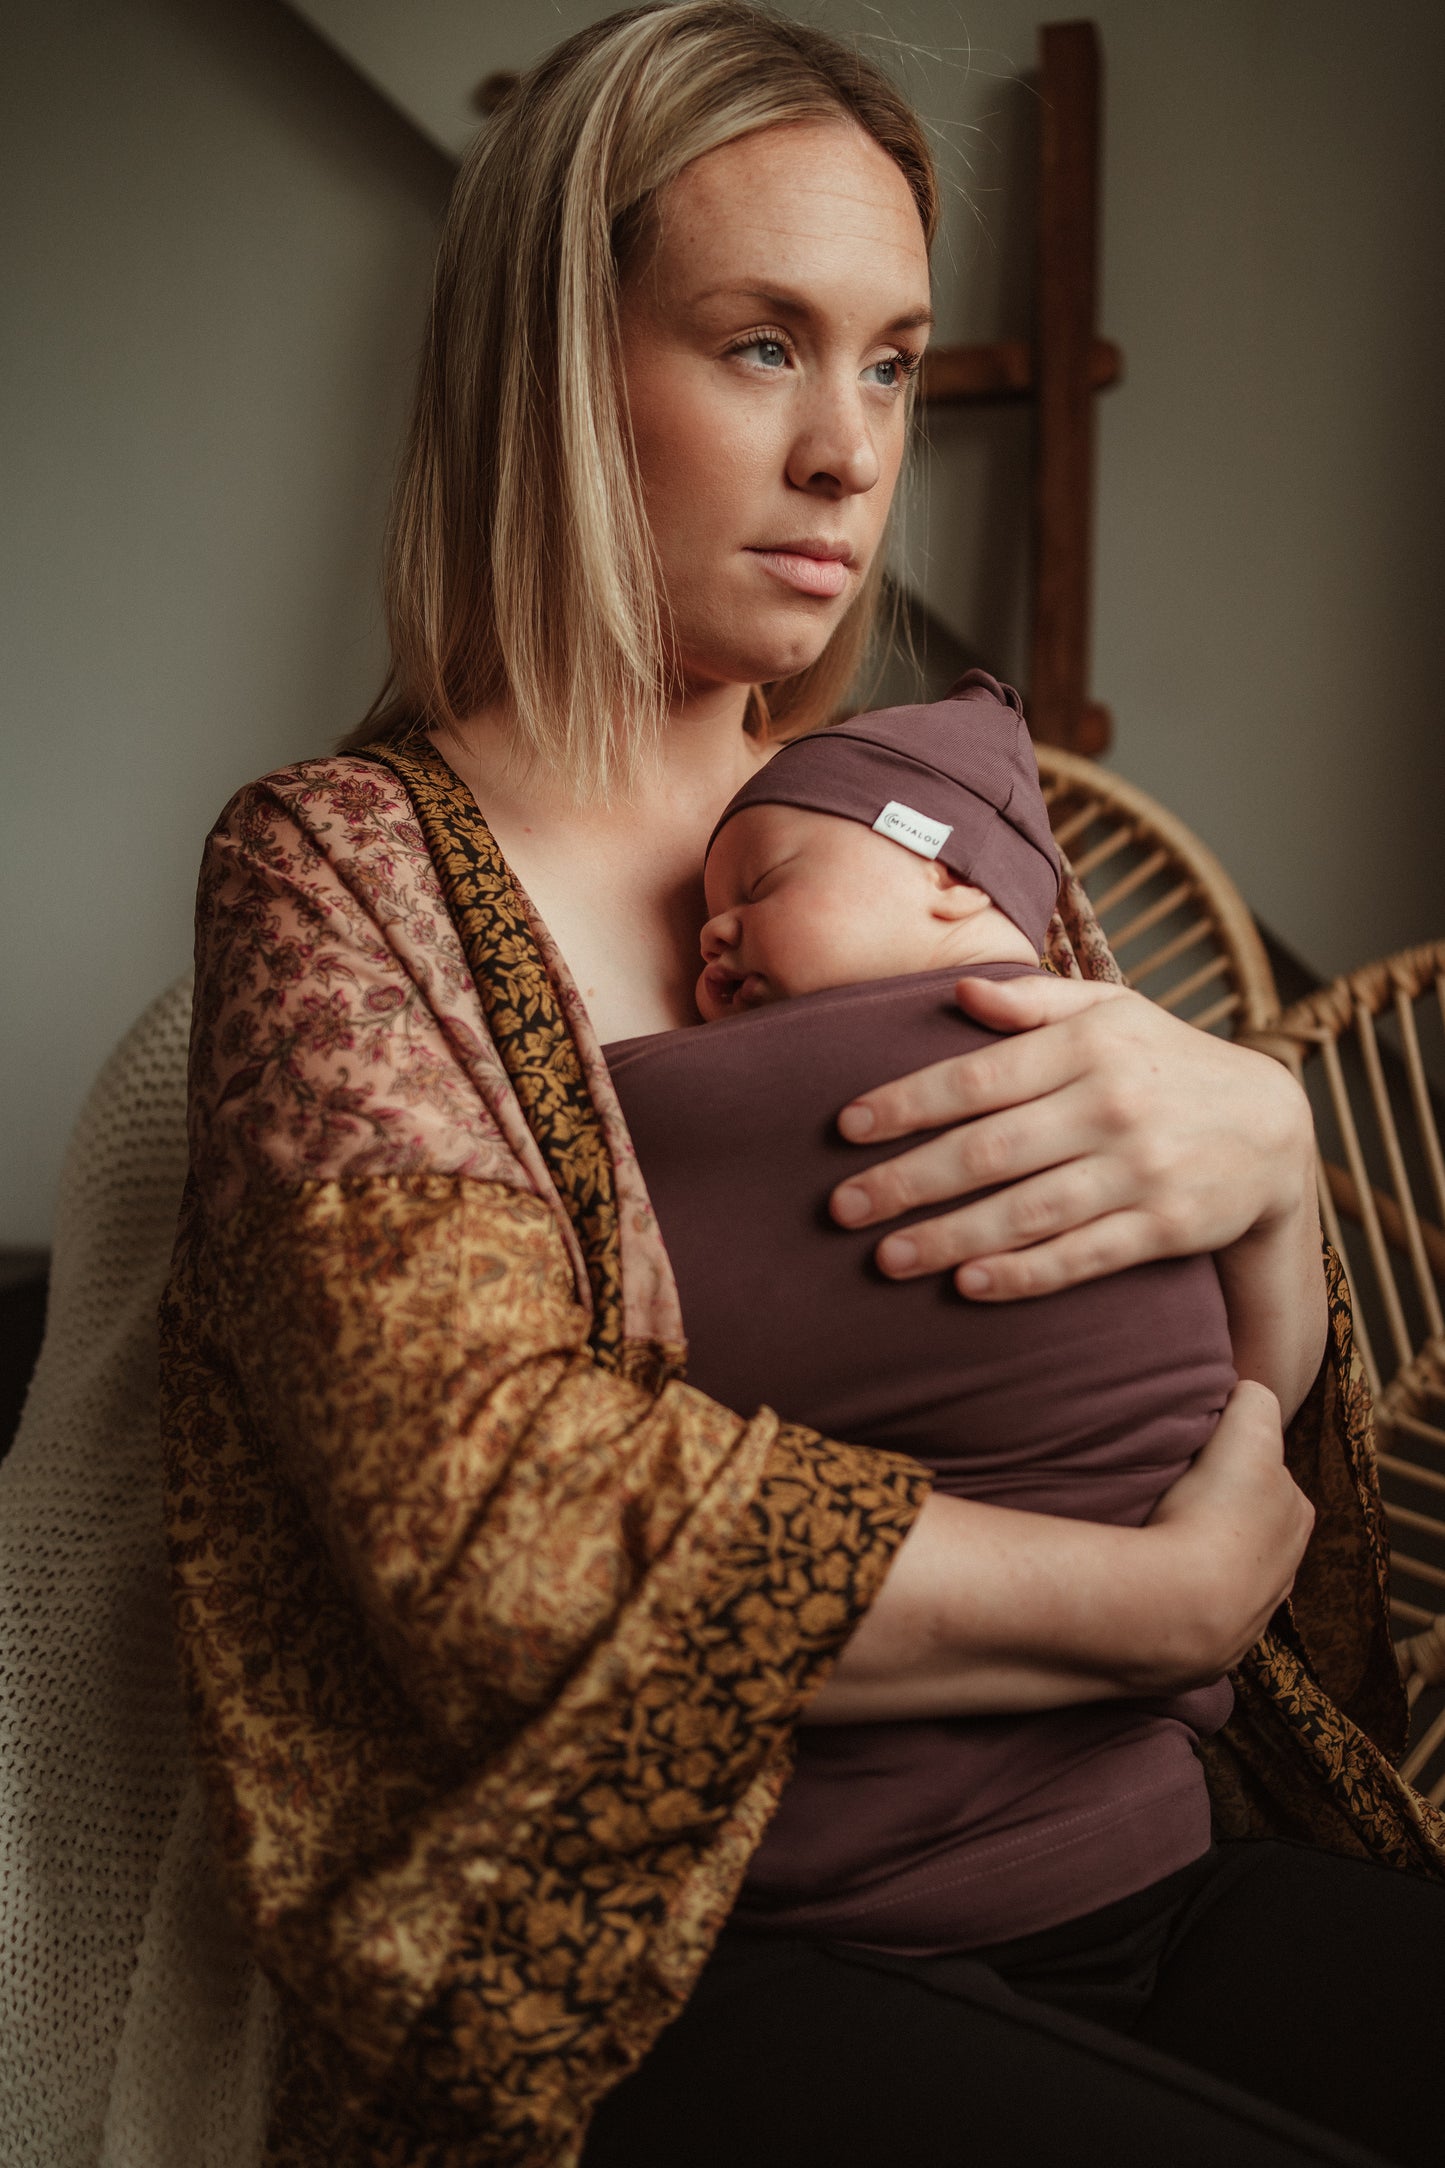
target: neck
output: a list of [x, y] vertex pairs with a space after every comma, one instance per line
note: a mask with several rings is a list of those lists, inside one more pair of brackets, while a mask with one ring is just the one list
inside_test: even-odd
[[735, 686], [729, 700], [719, 696], [680, 700], [662, 742], [630, 791], [579, 805], [563, 780], [526, 768], [514, 758], [515, 737], [508, 715], [495, 710], [472, 717], [460, 732], [437, 736], [438, 749], [471, 791], [514, 875], [537, 908], [567, 963], [603, 1042], [693, 1022], [698, 928], [706, 915], [700, 873], [705, 843], [724, 804], [758, 766], [763, 752], [742, 728], [748, 689]]
[[759, 764], [763, 748], [744, 729], [750, 687], [732, 685], [685, 691], [673, 704], [659, 745], [642, 763], [630, 788], [617, 791], [608, 803], [577, 801], [566, 778], [517, 759], [513, 718], [501, 703], [478, 713], [455, 730], [437, 734], [438, 747], [471, 787], [490, 819], [510, 827], [586, 829], [596, 826], [624, 829], [666, 807], [674, 820], [707, 816], [709, 823]]

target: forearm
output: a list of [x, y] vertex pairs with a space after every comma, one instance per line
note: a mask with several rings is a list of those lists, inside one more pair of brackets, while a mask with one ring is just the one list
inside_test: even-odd
[[1292, 1086], [1281, 1143], [1283, 1199], [1272, 1213], [1215, 1256], [1226, 1304], [1235, 1365], [1240, 1376], [1267, 1385], [1277, 1398], [1286, 1424], [1300, 1407], [1318, 1372], [1328, 1333], [1326, 1289], [1314, 1179], [1313, 1133], [1303, 1096]]
[[1294, 1581], [1314, 1515], [1285, 1466], [1278, 1404], [1257, 1382], [1240, 1382], [1203, 1450], [1163, 1496], [1143, 1529], [1084, 1522], [936, 1496], [927, 1501], [894, 1560], [878, 1595], [807, 1714], [810, 1721], [837, 1722], [1021, 1712], [1114, 1698], [1171, 1693], [1220, 1676], [1252, 1647]]
[[1024, 1712], [1177, 1689], [1219, 1669], [1205, 1606], [1180, 1570], [1180, 1546], [1169, 1530], [1126, 1528], [1036, 1514], [935, 1495], [928, 1500], [893, 1563], [884, 1586], [804, 1720], [826, 1723]]
[[[235, 1209], [201, 1253], [208, 1288], [226, 1287], [230, 1369], [393, 1676], [430, 1737], [477, 1755], [550, 1704], [587, 1654], [618, 1635], [695, 1641], [703, 1609], [736, 1598], [750, 1618], [773, 1600], [752, 1587], [786, 1589], [795, 1603], [799, 1685], [789, 1721], [867, 1606], [927, 1491], [917, 1465], [783, 1427], [768, 1409], [745, 1419], [676, 1380], [654, 1393], [593, 1363], [567, 1257], [549, 1210], [531, 1193], [467, 1179], [421, 1178], [413, 1185], [350, 1183], [287, 1197], [274, 1190]], [[790, 1594], [819, 1553], [828, 1557], [813, 1603]], [[774, 1684], [790, 1676], [782, 1633], [771, 1641]], [[384, 1282], [353, 1262], [380, 1254], [388, 1260]]]

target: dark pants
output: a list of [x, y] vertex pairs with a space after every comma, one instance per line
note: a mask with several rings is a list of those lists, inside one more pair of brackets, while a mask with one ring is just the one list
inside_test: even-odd
[[967, 1958], [897, 1959], [794, 1939], [726, 1931], [684, 2013], [596, 2115], [582, 2168], [1093, 2168], [1290, 2168], [1317, 2162], [1438, 2168], [1445, 2155], [1445, 2108], [1438, 2085], [1445, 2039], [1445, 1885], [1283, 1843], [1228, 1843], [1179, 1875], [1084, 1919]]

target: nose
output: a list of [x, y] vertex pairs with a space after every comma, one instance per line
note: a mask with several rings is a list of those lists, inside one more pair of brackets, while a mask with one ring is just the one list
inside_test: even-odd
[[858, 382], [851, 380], [841, 383], [817, 383], [793, 442], [787, 465], [788, 480], [795, 486], [836, 500], [870, 491], [880, 479], [881, 463]]
[[715, 915], [706, 922], [701, 931], [700, 946], [704, 962], [710, 964], [729, 949], [736, 947], [740, 936], [740, 923], [736, 911], [727, 911]]

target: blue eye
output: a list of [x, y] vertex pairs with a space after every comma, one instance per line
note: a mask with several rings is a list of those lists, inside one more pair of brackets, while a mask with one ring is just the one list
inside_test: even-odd
[[880, 388], [895, 390], [902, 389], [917, 368], [917, 358], [900, 352], [895, 352], [869, 367], [863, 374], [872, 377], [880, 384]]
[[757, 356], [765, 368], [772, 370], [785, 366], [788, 358], [787, 350], [781, 341], [773, 338], [762, 337], [750, 341], [742, 351]]

